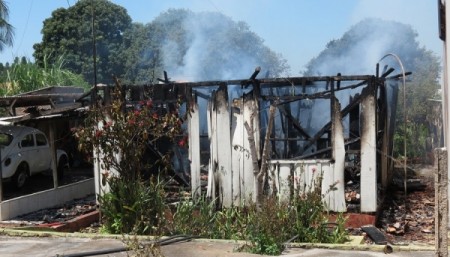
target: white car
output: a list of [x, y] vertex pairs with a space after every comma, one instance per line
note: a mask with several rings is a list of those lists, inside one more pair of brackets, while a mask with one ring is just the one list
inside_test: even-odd
[[[43, 172], [52, 170], [52, 157], [51, 148], [45, 134], [36, 128], [21, 126], [0, 126], [0, 142], [1, 152], [2, 177], [5, 181], [10, 180], [16, 188], [22, 188], [30, 176]], [[68, 168], [68, 156], [63, 150], [57, 149], [57, 163], [58, 177], [61, 178], [65, 168]]]

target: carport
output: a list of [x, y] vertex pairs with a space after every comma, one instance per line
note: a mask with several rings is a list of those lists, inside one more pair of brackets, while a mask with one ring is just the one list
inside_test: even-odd
[[[70, 128], [78, 123], [83, 116], [84, 110], [82, 99], [85, 94], [82, 88], [74, 87], [49, 87], [18, 95], [7, 97], [0, 97], [0, 106], [6, 109], [5, 117], [0, 118], [0, 124], [21, 125], [37, 128], [46, 134], [53, 152], [56, 153], [55, 148], [67, 148], [66, 152], [73, 150], [73, 145], [68, 143], [67, 139], [70, 134]], [[71, 200], [84, 197], [94, 193], [94, 183], [93, 178], [86, 179], [70, 184], [64, 185], [60, 185], [56, 170], [56, 158], [54, 153], [53, 158], [53, 188], [42, 191], [36, 192], [5, 200], [3, 196], [4, 184], [0, 182], [0, 221], [10, 219], [19, 215], [50, 207], [56, 206]]]

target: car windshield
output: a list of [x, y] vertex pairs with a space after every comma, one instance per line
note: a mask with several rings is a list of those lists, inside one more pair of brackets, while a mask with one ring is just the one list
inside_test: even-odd
[[9, 134], [3, 133], [0, 132], [0, 146], [6, 146], [10, 145], [13, 139], [13, 136]]

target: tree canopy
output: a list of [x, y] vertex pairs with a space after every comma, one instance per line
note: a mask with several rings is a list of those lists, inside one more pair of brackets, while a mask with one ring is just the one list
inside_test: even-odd
[[[262, 39], [250, 30], [249, 26], [243, 22], [236, 22], [224, 15], [214, 12], [195, 13], [184, 9], [171, 9], [162, 13], [148, 24], [132, 23], [125, 9], [106, 0], [95, 0], [95, 29], [97, 48], [98, 83], [111, 83], [112, 75], [133, 84], [154, 83], [165, 69], [173, 79], [194, 81], [203, 80], [214, 80], [234, 78], [248, 78], [257, 66], [274, 76], [280, 76], [290, 70], [285, 59], [265, 46]], [[93, 69], [92, 10], [91, 1], [81, 0], [68, 9], [61, 8], [54, 11], [51, 17], [44, 21], [42, 42], [34, 45], [36, 62], [42, 66], [45, 57], [50, 58], [50, 63], [63, 54], [66, 61], [66, 68], [76, 73], [81, 73], [89, 82], [93, 82]]]
[[[96, 47], [97, 82], [109, 83], [113, 81], [113, 75], [123, 75], [126, 68], [124, 58], [125, 44], [123, 37], [131, 27], [132, 21], [125, 8], [105, 0], [80, 0], [74, 5], [66, 9], [62, 7], [52, 12], [52, 16], [44, 21], [44, 25], [42, 31], [43, 37], [42, 42], [34, 45], [35, 51], [33, 55], [38, 65], [43, 66], [45, 62], [45, 58], [49, 58], [48, 63], [52, 63], [63, 55], [66, 62], [65, 67], [73, 72], [82, 74], [84, 78], [92, 84], [94, 81], [94, 68], [93, 55], [94, 53], [93, 34], [95, 35]], [[94, 16], [94, 26], [91, 25]]]

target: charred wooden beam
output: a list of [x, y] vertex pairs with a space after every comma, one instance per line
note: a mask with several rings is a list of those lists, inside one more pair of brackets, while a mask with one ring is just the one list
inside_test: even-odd
[[[331, 121], [330, 121], [322, 127], [322, 129], [315, 134], [304, 147], [302, 151], [305, 151], [310, 147], [325, 133], [330, 130], [331, 126]], [[369, 93], [363, 91], [361, 95], [356, 95], [352, 102], [348, 104], [345, 108], [343, 108], [341, 112], [341, 116], [344, 117], [354, 108], [361, 102], [363, 96], [364, 97]]]
[[257, 67], [256, 67], [254, 72], [252, 74], [248, 80], [244, 80], [240, 82], [241, 87], [244, 88], [248, 87], [250, 85], [254, 85], [252, 86], [259, 85], [259, 83], [255, 83], [256, 81], [256, 77], [259, 73], [261, 69], [259, 66]]
[[268, 168], [268, 162], [270, 158], [270, 150], [268, 144], [270, 144], [270, 136], [272, 132], [275, 115], [276, 106], [272, 104], [270, 107], [269, 112], [269, 116], [268, 127], [266, 131], [265, 139], [264, 143], [262, 156], [261, 161], [261, 167], [259, 171], [255, 176], [256, 176], [255, 186], [256, 202], [258, 206], [261, 203], [264, 183], [263, 179], [267, 172]]
[[[388, 79], [398, 79], [404, 76], [402, 75], [404, 74], [398, 74], [385, 78]], [[405, 76], [408, 76], [412, 74], [412, 72], [405, 72]]]
[[[331, 90], [327, 89], [326, 91], [322, 91], [317, 93], [309, 94], [304, 94], [292, 96], [292, 95], [283, 96], [265, 95], [261, 96], [263, 100], [287, 100], [284, 102], [278, 104], [287, 104], [295, 101], [307, 99], [317, 99], [321, 98], [324, 99], [328, 99], [330, 98]], [[349, 89], [353, 89], [358, 87], [366, 85], [368, 83], [367, 80], [358, 83], [343, 87], [340, 87], [340, 89], [336, 89], [333, 91], [340, 91]]]
[[329, 99], [330, 97], [328, 90], [327, 92], [322, 92], [318, 93], [293, 96], [291, 95], [283, 96], [267, 95], [263, 95], [261, 96], [262, 100], [269, 101], [277, 100], [278, 101], [283, 100], [283, 102], [281, 102], [277, 105], [283, 105], [291, 103], [295, 101], [310, 99]]
[[[332, 147], [328, 147], [317, 151], [299, 156], [292, 158], [294, 160], [298, 160], [305, 159], [317, 156], [318, 155], [330, 152], [330, 151], [334, 149]], [[345, 143], [345, 147], [346, 146], [359, 142], [357, 141], [360, 141], [360, 138], [356, 138], [351, 140], [350, 140]]]
[[291, 113], [287, 111], [283, 105], [279, 105], [277, 106], [281, 113], [291, 122], [292, 122], [293, 127], [304, 137], [307, 139], [309, 139], [311, 138], [309, 134], [305, 131], [299, 122], [293, 117]]
[[261, 70], [261, 66], [260, 68], [259, 66], [255, 68], [255, 70], [249, 79], [252, 80], [256, 79], [256, 77], [259, 73]]
[[[364, 80], [368, 80], [374, 76], [370, 75], [360, 75], [358, 76], [333, 76], [311, 77], [302, 77], [280, 78], [274, 78], [254, 79], [257, 81], [263, 86], [278, 87], [283, 87], [287, 85], [297, 85], [316, 86], [313, 82], [333, 80], [347, 81]], [[170, 82], [169, 84], [175, 86], [198, 87], [216, 87], [220, 84], [224, 83], [227, 85], [244, 85], [250, 81], [246, 79], [247, 80], [225, 80], [213, 81], [191, 82]], [[161, 84], [154, 84], [153, 86], [161, 86]]]
[[381, 77], [384, 78], [388, 76], [390, 74], [395, 70], [394, 68], [390, 68], [382, 74]]
[[172, 83], [171, 82], [169, 79], [166, 71], [164, 71], [164, 79], [157, 78], [157, 80], [166, 84]]

